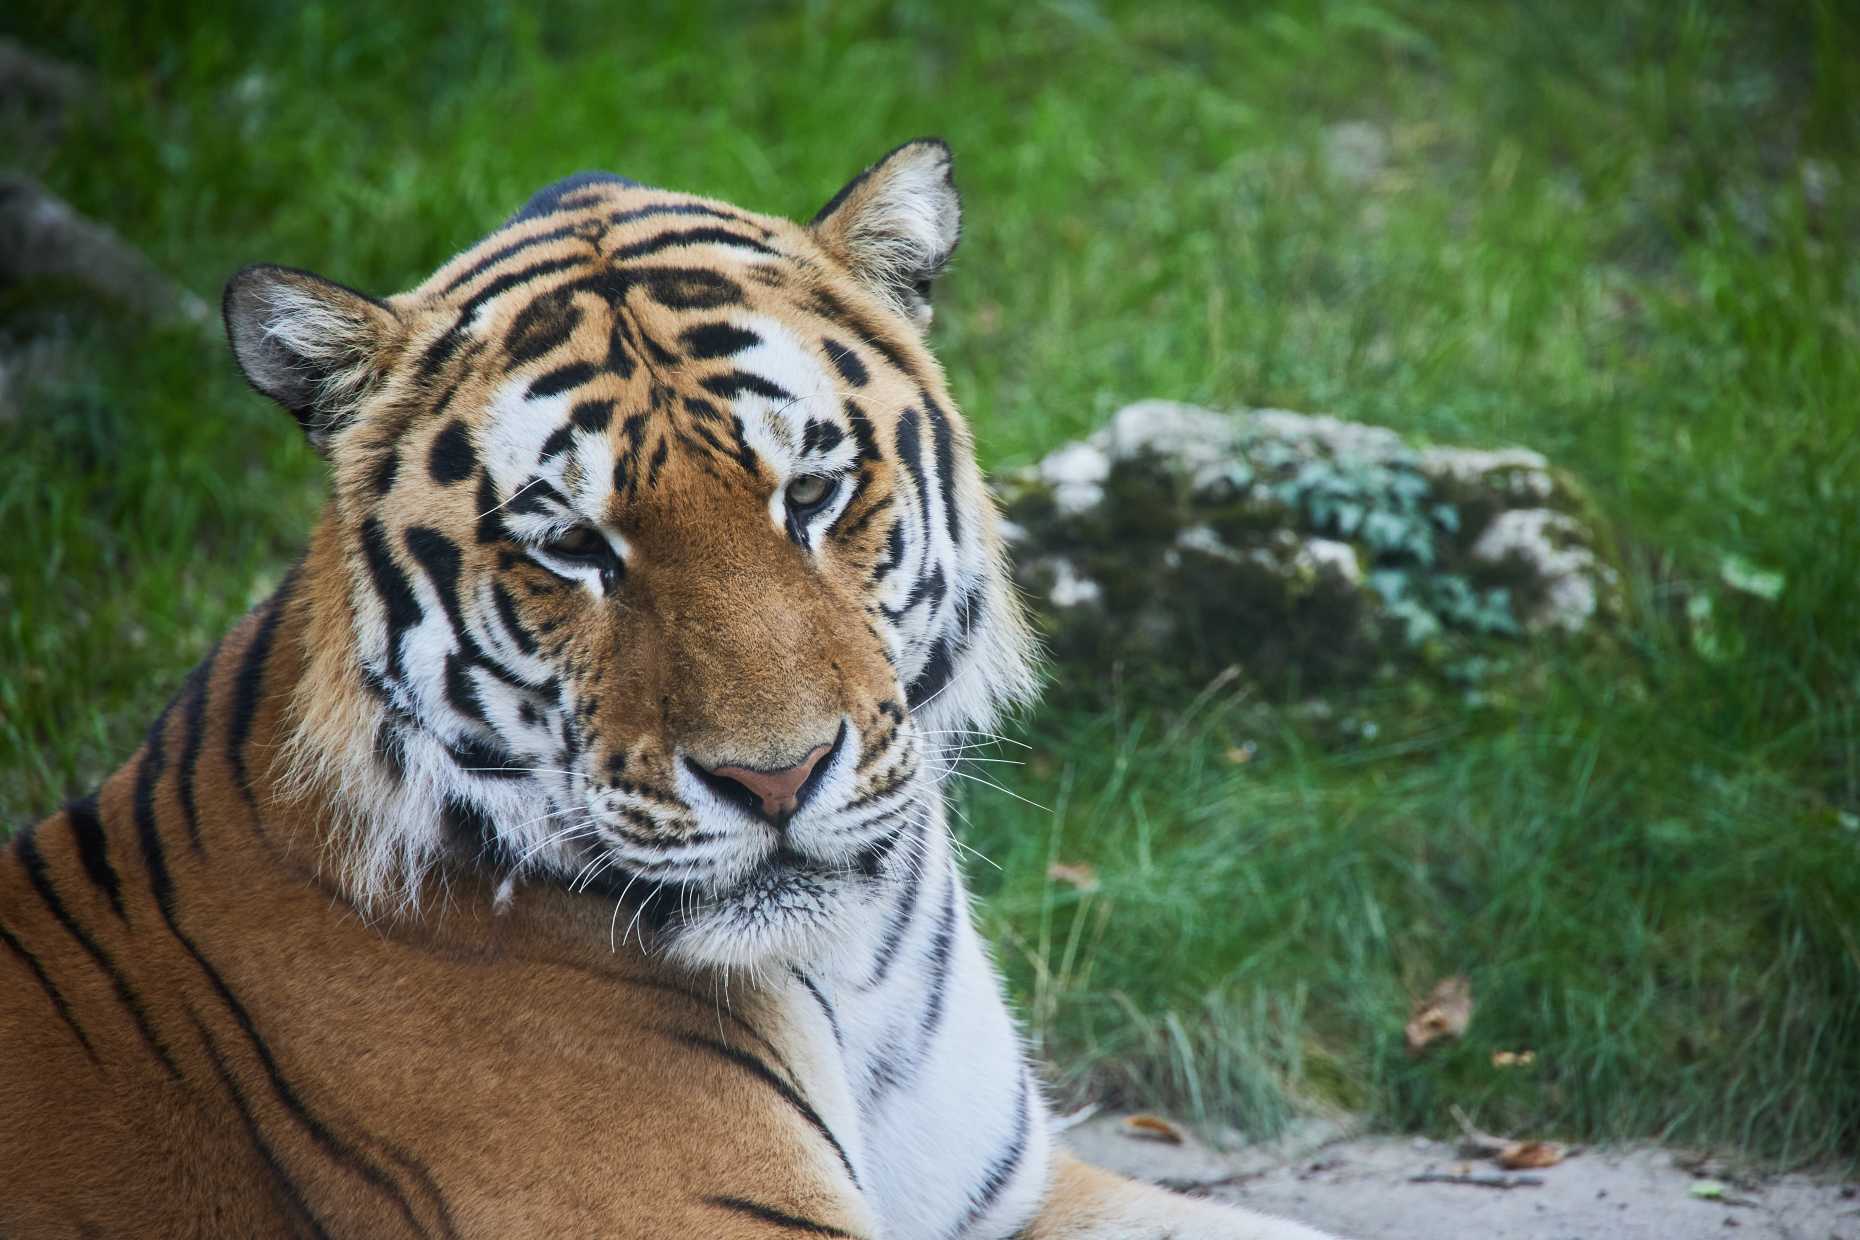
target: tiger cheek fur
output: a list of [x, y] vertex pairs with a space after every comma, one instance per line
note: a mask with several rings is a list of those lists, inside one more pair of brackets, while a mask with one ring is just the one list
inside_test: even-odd
[[228, 284], [224, 312], [235, 355], [253, 385], [287, 409], [329, 465], [331, 498], [305, 555], [274, 594], [213, 649], [102, 790], [20, 834], [0, 862], [0, 1235], [664, 1236], [999, 1240], [1003, 1237], [1310, 1236], [1080, 1170], [1053, 1151], [1042, 1099], [969, 909], [937, 785], [941, 756], [1032, 691], [1031, 647], [968, 436], [923, 340], [930, 283], [956, 245], [958, 210], [945, 147], [925, 140], [901, 147], [850, 183], [806, 227], [597, 173], [557, 183], [415, 290], [383, 301], [286, 267], [250, 267]]

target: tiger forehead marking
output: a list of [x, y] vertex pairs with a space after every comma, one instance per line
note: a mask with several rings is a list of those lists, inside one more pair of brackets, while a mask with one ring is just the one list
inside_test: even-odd
[[426, 869], [462, 851], [508, 874], [612, 890], [633, 909], [626, 924], [694, 962], [753, 963], [816, 951], [915, 865], [931, 829], [925, 809], [941, 734], [982, 725], [1029, 687], [1028, 644], [969, 439], [923, 340], [929, 283], [955, 244], [955, 199], [941, 145], [920, 142], [877, 164], [806, 226], [596, 173], [560, 181], [413, 291], [378, 302], [303, 273], [261, 268], [236, 278], [226, 301], [235, 349], [253, 382], [293, 409], [333, 467], [332, 541], [340, 548], [351, 622], [317, 647], [329, 678], [357, 683], [344, 708], [306, 709], [290, 750], [298, 780], [333, 785], [351, 820], [350, 883], [367, 903], [411, 896]]

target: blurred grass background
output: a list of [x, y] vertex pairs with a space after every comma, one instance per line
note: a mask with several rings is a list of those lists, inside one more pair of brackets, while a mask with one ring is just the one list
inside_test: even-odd
[[[245, 261], [283, 261], [379, 293], [406, 288], [552, 178], [590, 166], [794, 216], [808, 214], [865, 162], [910, 135], [947, 136], [967, 203], [966, 239], [939, 299], [937, 344], [991, 466], [1023, 463], [1143, 396], [1331, 412], [1442, 441], [1533, 446], [1587, 480], [1627, 556], [1630, 612], [1619, 642], [1601, 653], [1543, 646], [1515, 684], [1387, 687], [1330, 713], [1218, 691], [1174, 700], [1142, 691], [1143, 668], [1068, 670], [1024, 731], [1026, 764], [971, 768], [1046, 809], [961, 781], [984, 918], [1062, 1095], [1140, 1100], [1264, 1134], [1301, 1108], [1348, 1108], [1387, 1126], [1442, 1129], [1455, 1102], [1490, 1130], [1712, 1144], [1783, 1162], [1860, 1157], [1860, 161], [1860, 21], [1846, 4], [1434, 0], [967, 4], [932, 3], [569, 5], [105, 4], [8, 7], [0, 31], [94, 71], [98, 94], [49, 141], [0, 127], [0, 155], [114, 228], [206, 299]], [[84, 363], [0, 427], [0, 822], [28, 822], [109, 770], [213, 637], [274, 583], [313, 521], [322, 483], [290, 420], [243, 388], [222, 345], [37, 287], [0, 290], [0, 334], [72, 322]], [[1416, 1062], [1401, 1051], [1409, 1000], [1455, 971], [1470, 976], [1479, 1007], [1465, 1041]], [[1724, 585], [1727, 558], [1782, 574], [1771, 602]], [[1048, 877], [1054, 862], [1095, 869], [1096, 890]], [[1531, 1069], [1494, 1070], [1492, 1052], [1528, 1048]], [[1113, 683], [1110, 698], [1073, 692], [1068, 675]], [[1681, 603], [1709, 599], [1709, 629]]]

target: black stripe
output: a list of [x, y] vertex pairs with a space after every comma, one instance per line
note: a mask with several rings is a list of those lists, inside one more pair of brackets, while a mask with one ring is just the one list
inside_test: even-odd
[[403, 537], [408, 550], [427, 575], [453, 628], [462, 634], [463, 626], [457, 595], [461, 558], [458, 546], [437, 530], [423, 525], [407, 528]]
[[521, 678], [517, 673], [474, 642], [473, 647], [476, 653], [471, 666], [487, 673], [497, 680], [524, 696], [540, 696], [552, 702], [559, 698], [559, 688], [553, 677], [540, 684]]
[[644, 286], [649, 297], [668, 309], [681, 310], [713, 309], [742, 303], [743, 291], [735, 282], [717, 272], [702, 268], [654, 267], [634, 270], [628, 283], [636, 281]]
[[463, 481], [471, 475], [476, 465], [476, 456], [469, 430], [464, 422], [454, 418], [434, 438], [429, 455], [429, 473], [433, 480], [443, 486]]
[[922, 461], [920, 415], [914, 407], [905, 409], [900, 417], [895, 434], [895, 449], [913, 481], [923, 518], [924, 532], [927, 538], [932, 517], [929, 491]]
[[905, 901], [897, 916], [889, 925], [876, 960], [873, 976], [863, 985], [862, 990], [870, 991], [883, 984], [898, 956], [905, 937], [915, 917], [923, 884], [920, 879], [906, 883]]
[[570, 224], [523, 238], [488, 253], [450, 282], [439, 291], [441, 296], [449, 295], [498, 264], [529, 248], [572, 235], [577, 226]]
[[1024, 1068], [1020, 1075], [1015, 1120], [1006, 1148], [990, 1162], [988, 1171], [982, 1182], [972, 1194], [972, 1204], [953, 1233], [960, 1235], [979, 1220], [991, 1209], [1024, 1161], [1031, 1127], [1030, 1087]]
[[617, 453], [614, 471], [614, 488], [619, 494], [633, 490], [637, 475], [636, 469], [643, 446], [645, 428], [649, 419], [647, 414], [642, 412], [629, 415], [622, 424], [621, 431], [626, 440], [626, 445]]
[[249, 805], [254, 803], [245, 754], [245, 745], [255, 721], [264, 674], [277, 628], [294, 585], [297, 569], [295, 565], [265, 606], [266, 610], [242, 659], [234, 681], [232, 708], [228, 724], [228, 754], [240, 792]]
[[635, 359], [637, 349], [623, 309], [618, 305], [613, 305], [608, 350], [604, 363], [605, 368], [612, 372], [622, 380], [630, 380], [635, 372], [638, 364]]
[[571, 447], [576, 431], [575, 425], [571, 422], [558, 427], [544, 441], [539, 451], [538, 464], [545, 464]]
[[909, 377], [920, 389], [925, 385], [919, 370], [881, 328], [859, 311], [847, 305], [824, 288], [813, 293], [814, 309], [822, 317], [848, 327], [859, 341], [877, 351], [886, 361]]
[[35, 890], [54, 918], [85, 951], [110, 980], [118, 1000], [127, 1009], [143, 1040], [171, 1077], [179, 1081], [181, 1073], [166, 1048], [151, 1026], [140, 999], [109, 957], [67, 911], [50, 882], [42, 855], [37, 851], [31, 832], [16, 836], [14, 847]]
[[[275, 1096], [325, 1150], [394, 1202], [415, 1232], [423, 1230], [409, 1200], [400, 1186], [374, 1163], [342, 1144], [305, 1105], [282, 1072], [246, 1008], [197, 945], [178, 925], [173, 879], [167, 867], [154, 806], [153, 790], [165, 764], [162, 732], [166, 711], [150, 731], [147, 749], [138, 772], [134, 802], [134, 815], [151, 893], [167, 930], [192, 958], [241, 1029], [265, 1069]], [[273, 617], [282, 609], [274, 606]]]
[[892, 499], [889, 495], [881, 496], [862, 508], [857, 507], [859, 500], [865, 489], [866, 471], [861, 471], [853, 497], [828, 531], [831, 536], [844, 540], [853, 538], [860, 533], [892, 504]]
[[286, 1172], [278, 1157], [267, 1142], [245, 1095], [232, 1074], [214, 1039], [199, 1018], [190, 1010], [188, 1015], [204, 1045], [208, 1059], [240, 1118], [248, 1139], [269, 1174], [274, 1192], [287, 1213], [295, 1216], [307, 1226], [313, 1236], [327, 1238], [329, 1234], [311, 1210], [298, 1187]]
[[423, 380], [432, 380], [467, 340], [464, 325], [470, 315], [462, 313], [452, 327], [432, 342], [422, 354], [418, 367], [418, 375]]
[[496, 487], [488, 471], [481, 471], [475, 501], [478, 517], [475, 534], [479, 544], [487, 544], [503, 541], [510, 536], [501, 514], [502, 503], [498, 498]]
[[[527, 690], [530, 686], [490, 659], [468, 628], [461, 608], [459, 588], [462, 557], [459, 545], [432, 527], [416, 526], [406, 530], [403, 536], [408, 550], [427, 575], [451, 626], [458, 648], [453, 657], [465, 664], [485, 667], [515, 687]], [[454, 699], [453, 704], [465, 713], [483, 721], [482, 706], [476, 706], [475, 689], [470, 695]], [[457, 687], [456, 674], [448, 667], [448, 691]], [[530, 487], [531, 493], [542, 491], [555, 492], [545, 482]]]
[[834, 1008], [810, 976], [803, 970], [791, 966], [790, 972], [809, 992], [821, 1009], [828, 1023], [836, 1045], [843, 1048], [843, 1036]]
[[[882, 604], [879, 609], [889, 618], [896, 622], [918, 605], [929, 599], [932, 611], [947, 596], [947, 586], [942, 567], [938, 565], [932, 569], [930, 574], [915, 581], [904, 603], [895, 610]], [[948, 646], [947, 639], [939, 638], [938, 643], [939, 650]], [[930, 553], [926, 550], [924, 560], [928, 560]]]
[[836, 424], [822, 419], [810, 418], [805, 422], [801, 450], [804, 455], [830, 452], [846, 439], [846, 432]]
[[573, 304], [574, 289], [570, 286], [559, 286], [533, 300], [516, 315], [505, 337], [508, 364], [513, 368], [542, 357], [566, 343], [583, 318], [582, 311]]
[[903, 610], [907, 611], [918, 603], [927, 599], [930, 603], [933, 609], [940, 605], [948, 593], [946, 580], [941, 564], [933, 568], [929, 575], [920, 579], [914, 586]]
[[859, 1240], [852, 1233], [806, 1218], [789, 1214], [765, 1205], [742, 1198], [727, 1196], [711, 1196], [704, 1199], [706, 1204], [748, 1216], [782, 1229], [803, 1234], [837, 1238], [841, 1240]]
[[710, 401], [695, 397], [686, 397], [683, 401], [683, 408], [696, 420], [716, 423], [721, 425], [727, 421], [723, 412]]
[[[655, 363], [662, 367], [673, 367], [678, 365], [682, 359], [666, 348], [653, 336], [641, 330], [639, 334], [639, 339]], [[663, 389], [655, 385], [651, 398], [656, 408], [662, 398], [662, 393], [668, 393], [668, 389]]]
[[507, 291], [537, 278], [572, 267], [585, 264], [587, 260], [580, 255], [547, 260], [507, 273], [488, 283], [461, 305], [460, 315], [449, 335], [463, 337], [465, 326], [482, 306]]
[[908, 688], [907, 699], [913, 712], [935, 698], [953, 679], [954, 667], [952, 652], [948, 639], [939, 637], [924, 667]]
[[532, 656], [537, 653], [538, 646], [533, 636], [523, 624], [516, 611], [514, 601], [500, 581], [492, 583], [492, 595], [494, 607], [505, 629], [516, 646], [523, 654]]
[[371, 485], [374, 492], [379, 498], [385, 496], [391, 491], [398, 472], [399, 461], [396, 449], [391, 446], [384, 450], [371, 472]]
[[767, 1085], [786, 1101], [827, 1141], [841, 1161], [855, 1187], [859, 1186], [859, 1179], [844, 1148], [823, 1120], [800, 1093], [755, 1056], [739, 1049], [699, 1034], [679, 1034], [665, 1031], [665, 1035], [688, 1046], [708, 1052], [740, 1067]]
[[520, 768], [535, 764], [531, 762], [520, 762], [511, 751], [492, 741], [476, 737], [466, 737], [454, 742], [441, 742], [449, 758], [464, 772], [505, 780], [529, 778], [528, 771]]
[[834, 367], [846, 381], [856, 387], [864, 387], [869, 381], [869, 372], [857, 355], [849, 347], [830, 337], [822, 338], [822, 345]]
[[775, 401], [790, 401], [798, 399], [783, 387], [757, 375], [742, 371], [732, 371], [722, 374], [708, 377], [700, 381], [705, 389], [724, 399], [733, 399], [746, 391]]
[[32, 973], [62, 1020], [71, 1030], [93, 1063], [101, 1063], [84, 1030], [77, 1023], [66, 1001], [37, 958], [4, 925], [0, 925], [0, 942], [13, 952]]
[[[792, 1068], [771, 1041], [736, 1011], [723, 1008], [716, 997], [707, 997], [678, 983], [660, 978], [645, 976], [625, 976], [624, 980], [627, 984], [681, 997], [703, 1009], [705, 1016], [720, 1021], [741, 1032], [765, 1051], [769, 1057], [790, 1081], [798, 1079]], [[650, 793], [651, 789], [635, 789]], [[601, 974], [603, 980], [611, 975]], [[645, 824], [651, 825], [649, 818]]]
[[977, 586], [958, 596], [955, 613], [958, 641], [966, 643], [976, 627], [986, 609], [986, 600]]
[[696, 360], [706, 360], [729, 356], [761, 344], [761, 336], [723, 321], [693, 326], [684, 330], [679, 337], [680, 343], [689, 358]]
[[454, 710], [481, 724], [489, 725], [486, 711], [470, 673], [473, 663], [470, 659], [461, 657], [457, 652], [447, 653], [444, 668], [445, 697]]
[[721, 227], [701, 226], [692, 228], [670, 230], [617, 249], [605, 256], [610, 263], [623, 263], [676, 247], [715, 243], [742, 247], [772, 256], [779, 256], [779, 252], [760, 241]]
[[127, 922], [127, 915], [121, 898], [119, 877], [108, 859], [108, 843], [98, 813], [98, 795], [94, 793], [66, 805], [65, 809], [79, 857], [91, 882], [103, 892], [117, 917]]
[[607, 224], [617, 225], [660, 216], [705, 216], [745, 224], [753, 225], [753, 221], [741, 214], [698, 203], [673, 203], [653, 205], [616, 211], [607, 216]]
[[861, 516], [842, 528], [864, 497], [874, 477], [875, 470], [869, 467], [882, 458], [875, 430], [861, 407], [848, 397], [842, 404], [857, 446], [855, 458], [860, 467], [857, 473], [854, 492], [839, 516], [831, 532], [840, 537], [847, 537], [863, 527], [884, 507], [889, 506], [890, 497], [886, 496], [864, 510]]
[[177, 784], [183, 819], [196, 854], [203, 851], [196, 794], [197, 769], [206, 734], [205, 710], [211, 673], [220, 649], [220, 643], [216, 642], [203, 661], [193, 669], [182, 692], [182, 751], [177, 771]]
[[566, 365], [537, 377], [530, 385], [525, 394], [526, 399], [540, 399], [557, 395], [587, 382], [597, 373], [597, 368], [591, 363], [581, 362]]
[[576, 429], [593, 432], [604, 432], [611, 422], [615, 406], [612, 400], [591, 400], [578, 403], [571, 412], [571, 423]]
[[895, 520], [888, 527], [885, 540], [886, 550], [885, 558], [874, 566], [871, 576], [872, 581], [877, 582], [902, 566], [906, 550], [904, 539], [903, 520]]
[[948, 534], [952, 547], [960, 547], [960, 517], [956, 501], [951, 422], [939, 406], [926, 392], [922, 397], [930, 418], [932, 433], [933, 456]]
[[856, 459], [862, 464], [883, 459], [875, 429], [861, 406], [849, 398], [842, 402], [859, 449]]
[[933, 975], [922, 1035], [919, 1042], [918, 1057], [919, 1063], [924, 1058], [938, 1033], [947, 1008], [947, 994], [956, 928], [957, 896], [957, 881], [953, 865], [948, 871], [946, 899], [931, 946], [930, 957]]
[[[441, 393], [429, 411], [429, 417], [435, 420], [447, 410], [454, 399], [463, 381], [462, 376], [452, 380]], [[411, 418], [404, 413], [398, 424], [397, 431], [403, 431]]]
[[423, 611], [406, 576], [392, 557], [384, 528], [379, 519], [371, 516], [363, 521], [361, 532], [364, 557], [376, 593], [383, 603], [387, 622], [387, 678], [398, 683], [402, 674], [401, 640], [406, 631], [421, 622]]
[[649, 462], [646, 483], [648, 489], [655, 487], [661, 470], [669, 455], [669, 440], [662, 438], [657, 442]]
[[551, 484], [539, 476], [532, 476], [514, 490], [511, 499], [506, 502], [505, 509], [513, 513], [548, 513], [550, 503], [559, 508], [571, 508], [569, 501]]

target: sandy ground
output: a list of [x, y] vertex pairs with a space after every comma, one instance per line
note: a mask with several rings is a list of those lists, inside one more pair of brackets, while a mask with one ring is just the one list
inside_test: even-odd
[[[1082, 1158], [1127, 1174], [1293, 1219], [1357, 1240], [1681, 1240], [1737, 1236], [1742, 1240], [1860, 1240], [1860, 1185], [1824, 1177], [1793, 1175], [1752, 1178], [1686, 1154], [1650, 1146], [1584, 1150], [1556, 1166], [1530, 1173], [1542, 1183], [1508, 1189], [1411, 1181], [1422, 1174], [1506, 1175], [1490, 1163], [1462, 1158], [1452, 1144], [1422, 1139], [1350, 1134], [1338, 1125], [1315, 1121], [1298, 1128], [1274, 1146], [1219, 1151], [1190, 1137], [1181, 1145], [1133, 1137], [1119, 1116], [1095, 1116], [1069, 1129], [1065, 1139]], [[1716, 1181], [1723, 1189], [1717, 1197], [1695, 1196], [1694, 1187]]]

